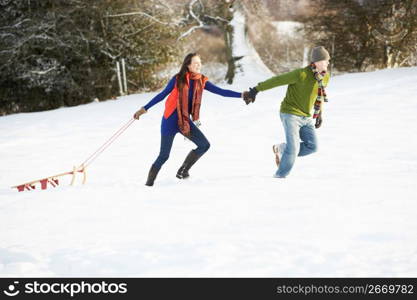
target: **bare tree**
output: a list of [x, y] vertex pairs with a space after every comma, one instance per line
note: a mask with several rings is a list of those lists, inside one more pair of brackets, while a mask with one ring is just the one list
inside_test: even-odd
[[233, 82], [236, 66], [235, 62], [237, 58], [233, 56], [233, 28], [230, 24], [230, 22], [233, 18], [234, 9], [233, 5], [236, 0], [224, 0], [220, 1], [212, 0], [191, 0], [189, 3], [185, 12], [185, 16], [187, 21], [185, 25], [189, 27], [184, 33], [180, 35], [179, 39], [183, 39], [188, 36], [197, 29], [208, 29], [213, 26], [219, 28], [223, 34], [224, 41], [226, 46], [226, 52], [227, 70], [225, 80], [230, 84]]

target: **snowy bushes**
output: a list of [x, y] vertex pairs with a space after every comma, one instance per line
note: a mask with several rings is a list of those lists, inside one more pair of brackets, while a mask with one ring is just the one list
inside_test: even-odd
[[[195, 44], [186, 50], [192, 52], [201, 49], [204, 57], [211, 62], [228, 64], [227, 74], [229, 82], [233, 80], [235, 64], [230, 47], [232, 43], [230, 21], [233, 15], [231, 7], [234, 1], [197, 0], [125, 0], [121, 1], [103, 0], [82, 1], [76, 0], [49, 0], [37, 1], [17, 0], [0, 2], [0, 115], [18, 112], [37, 111], [75, 105], [89, 102], [96, 98], [109, 99], [118, 95], [117, 77], [115, 71], [115, 63], [123, 57], [126, 62], [128, 86], [129, 91], [152, 90], [161, 86], [164, 78], [156, 75], [162, 74], [164, 69], [172, 67], [173, 63], [181, 61], [184, 54], [184, 43]], [[203, 42], [213, 42], [213, 46], [208, 47], [191, 42], [191, 34], [199, 31], [195, 29], [208, 31], [219, 30], [217, 35], [207, 35]], [[205, 55], [210, 48], [214, 54]], [[222, 67], [221, 76], [225, 76]]]
[[[71, 106], [89, 102], [95, 98], [106, 99], [117, 96], [117, 84], [114, 69], [116, 59], [126, 58], [129, 83], [131, 89], [148, 88], [159, 84], [151, 75], [156, 68], [177, 58], [178, 47], [175, 42], [178, 29], [164, 22], [170, 17], [164, 13], [164, 8], [152, 5], [151, 1], [141, 1], [139, 8], [136, 1], [97, 1], [53, 0], [35, 1], [18, 0], [0, 3], [0, 35], [1, 39], [0, 50], [0, 114], [28, 111], [37, 111], [56, 108], [64, 105]], [[127, 11], [140, 11], [144, 13], [132, 16], [119, 15]], [[158, 13], [158, 19], [153, 19], [152, 15]]]

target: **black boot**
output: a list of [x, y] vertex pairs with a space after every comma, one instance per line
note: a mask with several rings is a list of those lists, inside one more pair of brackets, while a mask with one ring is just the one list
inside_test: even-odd
[[177, 178], [181, 179], [185, 179], [189, 177], [189, 173], [188, 172], [192, 165], [202, 156], [195, 153], [193, 149], [187, 156], [183, 164], [179, 169], [176, 175]]
[[149, 172], [147, 180], [145, 184], [147, 186], [153, 186], [155, 179], [156, 178], [159, 171], [160, 170], [153, 165], [152, 166]]

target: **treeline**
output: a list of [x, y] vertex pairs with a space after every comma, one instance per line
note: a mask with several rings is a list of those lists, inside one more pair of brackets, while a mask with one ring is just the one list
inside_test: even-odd
[[[258, 1], [240, 0], [248, 3], [245, 7], [252, 7], [251, 12], [247, 19], [248, 33], [255, 48], [265, 64], [276, 73], [286, 72], [294, 68], [300, 67], [308, 63], [308, 55], [312, 47], [316, 45], [324, 45], [331, 54], [331, 69], [333, 73], [372, 71], [376, 69], [417, 66], [417, 0], [270, 0]], [[285, 32], [282, 28], [290, 29]]]
[[101, 100], [113, 98], [118, 95], [118, 86], [115, 63], [124, 57], [126, 62], [129, 91], [149, 90], [160, 86], [160, 78], [156, 75], [170, 64], [181, 59], [184, 43], [183, 41], [197, 29], [209, 29], [213, 24], [230, 31], [228, 24], [233, 15], [230, 9], [233, 1], [226, 1], [219, 4], [212, 0], [197, 1], [175, 0], [160, 1], [156, 0], [44, 0], [40, 1], [26, 0], [2, 0], [0, 7], [0, 115], [18, 112], [40, 111], [91, 102], [95, 97]]
[[325, 45], [332, 53], [332, 64], [336, 70], [344, 72], [353, 72], [379, 69], [412, 66], [417, 65], [417, 0], [343, 0], [339, 1], [329, 0], [316, 0], [316, 4], [312, 8], [310, 15], [300, 19], [305, 25], [305, 34], [312, 43]]
[[[319, 44], [328, 48], [332, 56], [332, 69], [342, 72], [366, 71], [381, 68], [417, 65], [417, 0], [233, 0], [34, 0], [0, 0], [0, 115], [21, 112], [39, 111], [91, 102], [96, 98], [100, 100], [110, 99], [119, 95], [118, 79], [115, 71], [116, 61], [125, 60], [129, 92], [158, 89], [164, 82], [160, 80], [172, 69], [176, 69], [186, 52], [199, 50], [203, 57], [203, 61], [225, 66], [223, 76], [215, 75], [232, 84], [240, 57], [233, 57], [233, 28], [230, 23], [237, 9], [246, 16], [247, 35], [267, 66], [276, 73], [285, 72], [304, 63], [307, 51], [312, 46]], [[275, 21], [298, 21], [302, 29], [298, 35], [278, 36]]]
[[[152, 1], [140, 0], [140, 10], [137, 6], [138, 1], [129, 1], [93, 0], [89, 1], [69, 0], [45, 0], [39, 1], [15, 0], [4, 3], [0, 10], [0, 33], [1, 37], [0, 74], [0, 110], [2, 114], [25, 111], [38, 111], [90, 102], [95, 98], [110, 98], [117, 94], [117, 79], [114, 71], [116, 59], [125, 58], [127, 63], [127, 71], [131, 86], [136, 87], [143, 86], [152, 87], [154, 81], [153, 72], [158, 65], [165, 64], [177, 57], [177, 48], [174, 41], [178, 34], [175, 27], [164, 24], [171, 20], [164, 7], [156, 7]], [[139, 10], [150, 15], [134, 17], [116, 17], [120, 13]], [[149, 17], [158, 14], [158, 22]]]

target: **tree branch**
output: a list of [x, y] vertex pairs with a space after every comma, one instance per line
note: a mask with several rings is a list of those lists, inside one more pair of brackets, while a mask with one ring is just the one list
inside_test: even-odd
[[209, 15], [207, 15], [204, 17], [217, 21], [221, 21], [225, 23], [229, 23], [230, 21], [224, 18], [218, 16], [214, 17]]
[[165, 25], [170, 25], [168, 26], [175, 25], [177, 24], [173, 23], [169, 23], [161, 21], [158, 19], [144, 12], [132, 12], [128, 13], [125, 13], [113, 15], [108, 15], [104, 17], [110, 18], [119, 17], [129, 16], [140, 15], [147, 17], [156, 22]]
[[[192, 17], [197, 21], [199, 25], [195, 26], [192, 27], [178, 37], [178, 41], [182, 39], [190, 34], [197, 29], [204, 28], [208, 28], [208, 26], [204, 24], [194, 12], [193, 9], [193, 5], [199, 0], [192, 0], [189, 5], [189, 12]], [[200, 4], [201, 6], [201, 3]]]
[[54, 66], [46, 70], [42, 71], [30, 71], [31, 73], [40, 75], [44, 75], [51, 71], [56, 69], [56, 66]]

